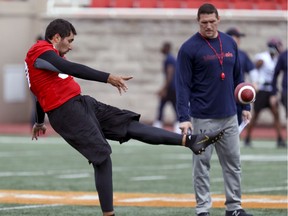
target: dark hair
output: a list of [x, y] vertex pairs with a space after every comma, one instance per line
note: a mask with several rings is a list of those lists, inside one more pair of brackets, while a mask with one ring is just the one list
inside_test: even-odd
[[161, 52], [165, 54], [168, 54], [171, 50], [171, 43], [167, 41], [165, 42], [164, 42], [161, 48]]
[[273, 49], [277, 50], [278, 53], [282, 52], [281, 51], [281, 47], [283, 46], [282, 42], [279, 38], [273, 37], [274, 38], [270, 38], [267, 42], [268, 49], [269, 47], [271, 51], [271, 48], [273, 51]]
[[203, 14], [211, 14], [215, 13], [216, 14], [216, 18], [218, 18], [219, 14], [218, 16], [218, 11], [214, 5], [212, 4], [206, 3], [201, 6], [200, 7], [198, 10], [197, 17], [198, 21], [200, 19], [200, 15]]
[[73, 25], [69, 22], [63, 19], [56, 19], [49, 23], [49, 24], [46, 29], [45, 34], [45, 40], [51, 40], [55, 34], [59, 34], [61, 38], [68, 37], [72, 31], [75, 36], [77, 33]]
[[171, 49], [171, 43], [169, 42], [164, 42], [163, 44], [163, 48], [169, 50]]

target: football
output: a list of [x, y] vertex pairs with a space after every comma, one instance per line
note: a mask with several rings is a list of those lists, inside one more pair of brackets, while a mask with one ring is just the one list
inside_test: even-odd
[[242, 104], [249, 104], [254, 102], [256, 98], [256, 91], [252, 84], [245, 82], [238, 84], [235, 89], [234, 94], [236, 102]]

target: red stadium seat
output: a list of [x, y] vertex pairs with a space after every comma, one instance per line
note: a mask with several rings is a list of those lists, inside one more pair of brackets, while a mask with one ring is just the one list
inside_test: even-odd
[[117, 7], [124, 8], [130, 8], [134, 7], [134, 0], [113, 0], [112, 3], [113, 1], [112, 7], [114, 7], [119, 8]]
[[158, 0], [136, 0], [136, 6], [142, 8], [155, 8], [159, 7]]
[[213, 0], [209, 2], [214, 5], [217, 9], [228, 9], [230, 8], [230, 4], [228, 0]]
[[182, 6], [182, 1], [180, 0], [161, 0], [159, 4], [160, 4], [160, 7], [167, 8], [181, 8]]
[[277, 4], [278, 9], [283, 10], [287, 10], [287, 0], [275, 0]]
[[276, 1], [274, 0], [259, 0], [257, 1], [256, 2], [255, 9], [266, 10], [274, 10], [278, 9], [278, 6]]
[[93, 7], [110, 7], [110, 0], [91, 0], [91, 2], [90, 6]]
[[207, 1], [199, 0], [186, 0], [186, 3], [184, 3], [185, 7], [190, 8], [199, 8], [202, 4], [207, 3], [213, 4], [217, 9], [226, 9], [230, 8], [230, 4], [228, 0], [205, 0]]
[[234, 0], [232, 3], [232, 4], [231, 8], [234, 9], [255, 9], [255, 7], [254, 2], [253, 2], [250, 0]]
[[282, 10], [287, 10], [287, 1], [282, 1], [282, 4], [281, 2], [280, 6]]
[[211, 3], [210, 1], [196, 0], [186, 0], [186, 2], [184, 6], [185, 7], [189, 8], [193, 8], [197, 9], [203, 4], [206, 2], [207, 3]]

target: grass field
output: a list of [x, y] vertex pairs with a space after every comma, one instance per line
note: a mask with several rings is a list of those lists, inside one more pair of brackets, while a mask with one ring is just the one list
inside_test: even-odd
[[[27, 215], [32, 216], [40, 216], [101, 215], [94, 184], [92, 168], [84, 158], [67, 144], [60, 137], [42, 137], [37, 141], [31, 141], [31, 137], [23, 136], [0, 136], [0, 215], [11, 216]], [[191, 180], [191, 153], [189, 149], [177, 147], [153, 146], [134, 141], [120, 145], [115, 142], [111, 142], [113, 152], [112, 156], [115, 199], [115, 209], [118, 216], [154, 216], [158, 215], [179, 216], [194, 215], [195, 200], [193, 194], [193, 186]], [[242, 148], [242, 177], [243, 207], [256, 216], [287, 216], [287, 149], [276, 149], [274, 141], [268, 140], [253, 141], [254, 148]], [[223, 183], [221, 170], [215, 153], [212, 160], [211, 175], [211, 190], [214, 203], [214, 207], [211, 211], [212, 216], [223, 216], [225, 199], [223, 195]]]

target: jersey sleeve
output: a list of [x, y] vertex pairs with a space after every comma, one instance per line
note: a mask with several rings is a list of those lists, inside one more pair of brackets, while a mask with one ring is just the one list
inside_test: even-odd
[[93, 69], [87, 66], [69, 61], [61, 57], [56, 53], [55, 52], [50, 50], [43, 53], [37, 58], [34, 64], [35, 68], [47, 70], [59, 73], [67, 74], [72, 76], [75, 77], [83, 79], [107, 83], [107, 80], [110, 74], [108, 73]]

